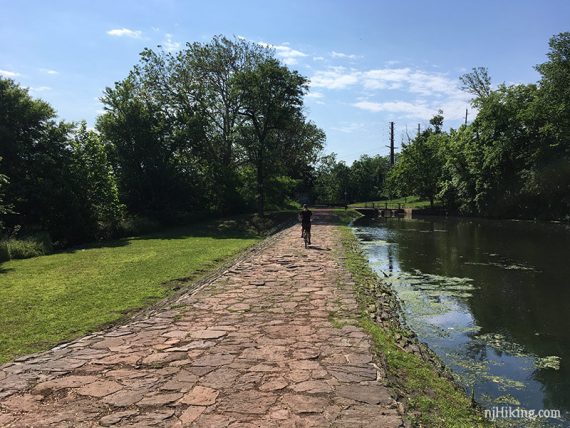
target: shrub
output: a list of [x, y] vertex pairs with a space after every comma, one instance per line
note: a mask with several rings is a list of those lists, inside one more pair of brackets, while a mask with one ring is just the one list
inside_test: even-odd
[[[5, 241], [4, 240], [8, 255], [8, 259], [24, 259], [49, 254], [54, 250], [48, 233], [38, 233], [38, 234], [19, 239], [11, 238]], [[2, 251], [0, 248], [0, 254]]]
[[10, 260], [10, 255], [7, 242], [5, 241], [0, 241], [0, 263], [6, 261]]
[[128, 215], [123, 218], [120, 222], [118, 228], [118, 235], [124, 237], [133, 236], [152, 232], [160, 229], [161, 227], [160, 223], [147, 217], [140, 216], [136, 215]]

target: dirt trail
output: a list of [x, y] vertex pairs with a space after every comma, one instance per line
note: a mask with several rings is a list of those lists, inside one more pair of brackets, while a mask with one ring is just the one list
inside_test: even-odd
[[331, 320], [331, 312], [337, 319], [356, 317], [357, 308], [349, 278], [337, 260], [335, 251], [340, 245], [337, 228], [328, 222], [329, 214], [321, 210], [313, 227], [313, 249], [304, 249], [298, 225], [276, 235], [268, 245], [233, 266], [211, 283], [194, 293], [182, 296], [169, 307], [150, 313], [147, 318], [89, 336], [44, 353], [22, 358], [0, 368], [0, 427], [95, 426], [302, 427], [306, 426], [371, 427], [401, 427], [402, 420], [388, 389], [382, 385], [383, 371], [374, 364], [369, 337], [359, 328], [347, 325], [341, 328]]

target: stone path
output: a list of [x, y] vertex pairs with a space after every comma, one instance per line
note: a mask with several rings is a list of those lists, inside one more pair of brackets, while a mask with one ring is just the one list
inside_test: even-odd
[[[388, 389], [382, 385], [383, 372], [374, 362], [368, 337], [360, 328], [349, 325], [342, 327], [330, 317], [349, 318], [357, 312], [349, 278], [335, 259], [335, 249], [340, 245], [335, 226], [325, 223], [313, 225], [314, 249], [304, 249], [298, 225], [276, 235], [267, 247], [233, 266], [214, 281], [193, 294], [183, 295], [169, 307], [150, 314], [148, 318], [86, 337], [44, 353], [22, 358], [0, 368], [0, 427], [89, 427], [93, 426], [302, 427], [306, 426], [369, 427], [401, 427], [402, 419]], [[326, 220], [327, 212], [321, 212], [316, 215]]]

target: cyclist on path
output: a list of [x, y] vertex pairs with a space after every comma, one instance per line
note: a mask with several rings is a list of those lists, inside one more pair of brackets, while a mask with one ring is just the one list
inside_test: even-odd
[[308, 207], [305, 203], [303, 206], [303, 210], [299, 212], [299, 217], [301, 221], [302, 225], [302, 232], [301, 237], [304, 237], [303, 232], [306, 232], [308, 235], [308, 242], [310, 245], [311, 222], [312, 213], [308, 208]]

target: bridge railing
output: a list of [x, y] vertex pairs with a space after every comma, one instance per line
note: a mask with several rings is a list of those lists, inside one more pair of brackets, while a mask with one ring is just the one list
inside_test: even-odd
[[405, 204], [399, 203], [376, 202], [365, 202], [363, 203], [355, 204], [351, 205], [351, 207], [356, 208], [373, 208], [381, 210], [382, 209], [393, 209], [391, 210], [399, 209], [403, 209]]

